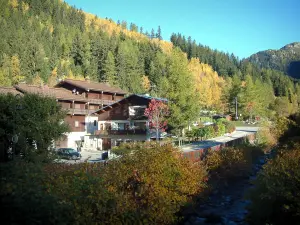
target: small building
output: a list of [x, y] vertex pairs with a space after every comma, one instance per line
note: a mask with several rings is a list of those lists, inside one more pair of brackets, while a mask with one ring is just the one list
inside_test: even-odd
[[[118, 145], [123, 142], [127, 142], [144, 141], [150, 140], [151, 136], [151, 132], [149, 128], [149, 123], [148, 119], [144, 114], [145, 109], [147, 108], [150, 102], [153, 97], [145, 95], [138, 95], [134, 94], [129, 96], [110, 105], [104, 107], [94, 112], [98, 117], [98, 130], [92, 135], [86, 135], [84, 141], [84, 148], [89, 149], [107, 150], [113, 147]], [[158, 98], [154, 98], [156, 99], [162, 101], [167, 101], [166, 99]]]

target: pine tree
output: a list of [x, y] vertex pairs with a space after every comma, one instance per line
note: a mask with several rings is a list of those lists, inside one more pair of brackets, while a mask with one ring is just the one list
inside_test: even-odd
[[107, 55], [107, 57], [103, 65], [103, 81], [107, 81], [112, 85], [117, 85], [116, 72], [115, 60], [113, 55], [111, 51], [109, 51]]
[[157, 38], [160, 40], [162, 40], [161, 31], [161, 29], [159, 25], [158, 27], [156, 35], [156, 39]]
[[155, 35], [156, 37], [153, 27], [151, 30], [150, 39], [156, 38], [155, 37]]

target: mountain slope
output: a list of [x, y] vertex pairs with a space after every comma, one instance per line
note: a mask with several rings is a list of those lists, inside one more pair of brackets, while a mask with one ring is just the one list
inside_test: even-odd
[[248, 58], [246, 60], [260, 67], [261, 68], [268, 68], [278, 70], [284, 72], [290, 76], [294, 78], [300, 78], [300, 42], [295, 42], [285, 46], [278, 50], [271, 50], [261, 51], [257, 53], [252, 55]]

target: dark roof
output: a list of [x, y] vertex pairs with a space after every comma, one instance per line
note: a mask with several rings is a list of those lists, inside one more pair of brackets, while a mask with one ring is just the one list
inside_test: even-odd
[[61, 88], [52, 88], [45, 85], [46, 86], [39, 86], [24, 84], [19, 84], [14, 87], [17, 89], [17, 90], [23, 93], [28, 93], [37, 94], [63, 100], [72, 100], [86, 102], [87, 100], [88, 99], [84, 99], [82, 96], [74, 94], [68, 90]]
[[153, 97], [149, 95], [144, 95], [134, 94], [132, 94], [137, 96], [140, 97], [147, 99], [151, 99], [149, 100], [155, 99], [159, 101], [168, 102], [168, 99], [164, 98]]
[[20, 92], [13, 87], [0, 87], [0, 94], [7, 94], [9, 93], [14, 95], [21, 94]]
[[60, 84], [67, 83], [85, 90], [88, 91], [90, 90], [107, 92], [112, 93], [125, 94], [127, 93], [123, 90], [117, 87], [112, 86], [106, 83], [100, 83], [87, 80], [79, 80], [69, 79], [65, 79], [58, 84], [58, 85]]
[[135, 96], [149, 100], [155, 99], [159, 101], [169, 102], [168, 101], [166, 98], [162, 98], [152, 97], [148, 95], [141, 95], [137, 94], [133, 94], [131, 95], [111, 104], [101, 108], [92, 113], [98, 113], [96, 112], [102, 111], [108, 108], [112, 108], [112, 106], [118, 105], [120, 102], [128, 100], [128, 99], [133, 97]]

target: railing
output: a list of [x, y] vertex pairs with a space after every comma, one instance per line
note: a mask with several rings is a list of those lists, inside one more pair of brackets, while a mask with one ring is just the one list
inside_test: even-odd
[[98, 104], [108, 105], [112, 104], [116, 102], [115, 100], [111, 100], [99, 99], [89, 99], [87, 100], [91, 103]]
[[69, 110], [68, 108], [68, 113], [71, 114], [83, 115], [87, 115], [97, 110], [94, 109], [92, 110], [90, 109], [91, 110], [86, 109], [82, 109], [70, 108]]
[[137, 129], [133, 130], [99, 130], [95, 131], [95, 135], [129, 135], [142, 134], [146, 134], [147, 132], [146, 130], [140, 129]]

